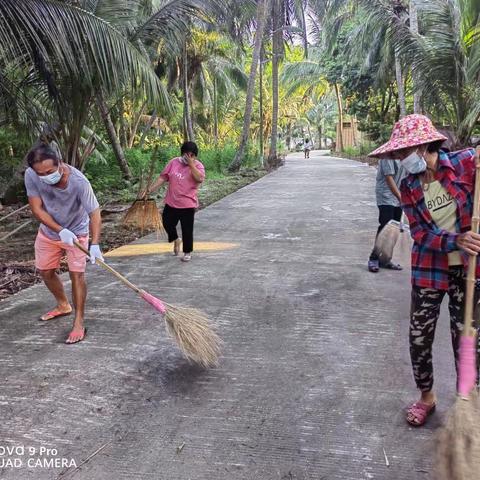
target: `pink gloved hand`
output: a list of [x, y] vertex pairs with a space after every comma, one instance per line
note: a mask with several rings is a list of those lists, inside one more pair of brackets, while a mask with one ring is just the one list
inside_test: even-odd
[[474, 388], [477, 380], [476, 355], [476, 337], [462, 336], [460, 340], [458, 374], [458, 394], [463, 398], [468, 398], [471, 392]]

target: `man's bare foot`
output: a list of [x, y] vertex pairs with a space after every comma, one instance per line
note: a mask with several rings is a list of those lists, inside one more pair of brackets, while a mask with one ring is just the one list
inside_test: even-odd
[[68, 337], [65, 342], [67, 344], [72, 344], [77, 343], [83, 340], [84, 340], [85, 337], [87, 333], [87, 328], [86, 328], [82, 326], [74, 326]]
[[73, 310], [69, 303], [65, 305], [58, 305], [57, 307], [43, 315], [38, 319], [41, 321], [46, 321], [53, 320], [53, 319], [71, 314]]

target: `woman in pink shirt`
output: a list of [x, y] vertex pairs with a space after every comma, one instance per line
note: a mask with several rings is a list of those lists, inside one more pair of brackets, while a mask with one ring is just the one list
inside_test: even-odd
[[194, 142], [185, 142], [181, 147], [181, 157], [176, 157], [170, 161], [147, 193], [149, 194], [159, 188], [163, 183], [168, 182], [168, 190], [164, 201], [165, 205], [162, 218], [164, 227], [168, 235], [168, 241], [174, 243], [174, 255], [178, 255], [182, 241], [177, 235], [177, 225], [180, 220], [183, 240], [183, 249], [184, 255], [181, 260], [187, 262], [191, 260], [191, 253], [193, 249], [193, 234], [195, 210], [198, 206], [198, 187], [205, 179], [205, 170], [203, 164], [197, 159], [198, 147]]

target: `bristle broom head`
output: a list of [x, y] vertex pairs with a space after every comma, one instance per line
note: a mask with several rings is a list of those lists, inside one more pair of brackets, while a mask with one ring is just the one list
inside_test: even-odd
[[205, 367], [212, 367], [218, 365], [218, 358], [220, 354], [222, 341], [212, 328], [208, 319], [201, 311], [195, 309], [171, 306], [167, 304], [167, 312], [165, 318], [167, 331], [176, 341], [179, 347], [188, 359]]
[[480, 403], [478, 393], [472, 393], [468, 400], [458, 398], [447, 419], [445, 426], [440, 429], [437, 435], [436, 442], [435, 475], [435, 480], [478, 480], [480, 469]]
[[158, 235], [163, 236], [167, 236], [163, 225], [161, 215], [154, 199], [148, 199], [146, 200], [136, 200], [128, 210], [122, 222], [124, 226], [139, 228], [142, 232], [146, 229], [152, 229], [156, 230]]

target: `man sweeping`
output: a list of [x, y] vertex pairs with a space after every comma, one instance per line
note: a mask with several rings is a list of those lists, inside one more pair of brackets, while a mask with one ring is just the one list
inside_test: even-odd
[[47, 287], [55, 298], [57, 305], [50, 311], [39, 318], [40, 321], [50, 321], [72, 313], [73, 309], [65, 293], [63, 285], [56, 271], [60, 266], [60, 262], [65, 252], [72, 285], [73, 304], [75, 308], [75, 315], [72, 329], [66, 340], [67, 345], [77, 343], [85, 338], [87, 331], [84, 325], [84, 313], [87, 289], [85, 279], [86, 255], [73, 245], [76, 241], [88, 249], [90, 232], [91, 242], [89, 250], [91, 263], [95, 263], [96, 259], [103, 259], [99, 245], [101, 226], [101, 219], [99, 205], [89, 182], [81, 172], [73, 167], [62, 162], [57, 151], [46, 145], [40, 145], [33, 148], [26, 156], [28, 167], [25, 173], [25, 184], [32, 213], [41, 223], [35, 242], [35, 264]]

